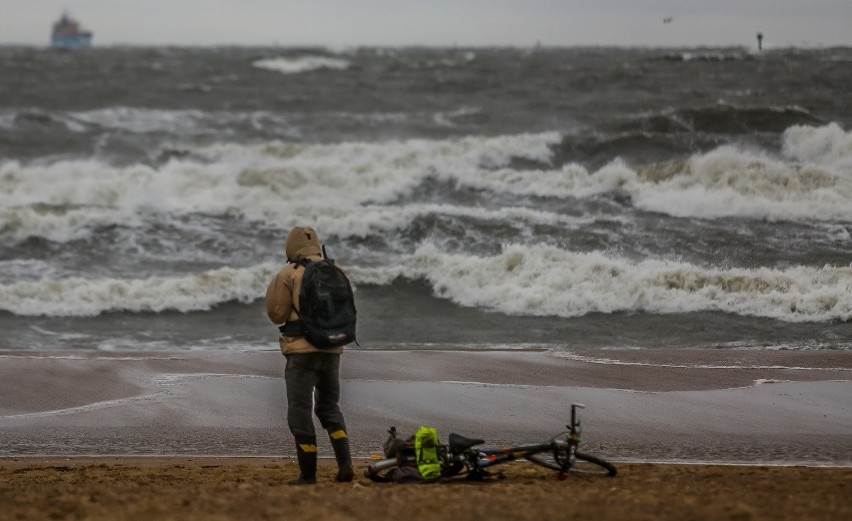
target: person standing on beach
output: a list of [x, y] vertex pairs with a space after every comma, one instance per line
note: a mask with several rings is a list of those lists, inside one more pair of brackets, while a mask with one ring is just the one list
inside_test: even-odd
[[349, 483], [354, 477], [348, 436], [344, 418], [338, 403], [340, 395], [339, 368], [343, 346], [320, 348], [310, 343], [303, 335], [298, 327], [300, 294], [306, 261], [320, 261], [323, 257], [316, 231], [310, 227], [294, 227], [287, 236], [285, 250], [288, 264], [277, 273], [268, 286], [266, 294], [266, 308], [268, 317], [280, 329], [279, 343], [286, 360], [285, 376], [288, 404], [287, 419], [289, 428], [295, 439], [300, 476], [289, 484], [316, 484], [317, 453], [316, 436], [312, 416], [312, 408], [329, 436], [338, 466], [336, 481]]

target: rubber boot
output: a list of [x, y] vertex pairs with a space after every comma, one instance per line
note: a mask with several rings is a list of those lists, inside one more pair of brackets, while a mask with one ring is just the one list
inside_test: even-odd
[[329, 433], [330, 438], [338, 466], [338, 470], [335, 481], [340, 482], [351, 482], [354, 478], [354, 473], [350, 451], [348, 436], [344, 430], [338, 430]]
[[317, 453], [316, 438], [303, 438], [296, 440], [297, 458], [300, 471], [299, 477], [289, 482], [290, 485], [304, 485], [316, 483]]

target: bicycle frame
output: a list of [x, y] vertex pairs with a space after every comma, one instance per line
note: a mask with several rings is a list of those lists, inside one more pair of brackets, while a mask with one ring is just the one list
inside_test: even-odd
[[571, 423], [567, 425], [568, 431], [558, 434], [546, 443], [531, 444], [497, 448], [484, 448], [478, 449], [468, 448], [454, 449], [451, 442], [448, 456], [452, 459], [463, 463], [470, 474], [477, 474], [490, 467], [508, 462], [524, 459], [528, 459], [532, 456], [550, 451], [561, 467], [560, 471], [565, 472], [569, 470], [575, 459], [576, 449], [580, 439], [581, 428], [576, 409], [586, 408], [584, 404], [573, 403], [571, 407]]

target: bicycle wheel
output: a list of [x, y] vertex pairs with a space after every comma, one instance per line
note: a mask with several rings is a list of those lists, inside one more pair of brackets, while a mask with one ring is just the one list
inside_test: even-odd
[[555, 454], [554, 451], [548, 451], [525, 456], [525, 459], [540, 466], [550, 469], [560, 471], [566, 466], [565, 463], [567, 462], [568, 456], [566, 451], [557, 451]]
[[617, 470], [614, 465], [598, 457], [579, 452], [575, 453], [576, 458], [569, 471], [579, 473], [601, 475], [613, 477], [617, 475]]
[[378, 461], [371, 464], [363, 470], [364, 477], [377, 482], [384, 482], [389, 480], [381, 473], [387, 470], [399, 466], [399, 461], [395, 458], [386, 459]]
[[[585, 474], [607, 476], [614, 476], [618, 473], [616, 467], [610, 463], [598, 457], [578, 452], [572, 465], [571, 464], [567, 471]], [[563, 453], [559, 450], [555, 455], [554, 452], [548, 452], [530, 455], [525, 457], [528, 461], [546, 468], [562, 472], [566, 465], [563, 464], [567, 458], [567, 453]]]

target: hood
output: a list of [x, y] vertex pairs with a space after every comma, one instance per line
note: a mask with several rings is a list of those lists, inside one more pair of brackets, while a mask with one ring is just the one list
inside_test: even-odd
[[316, 231], [311, 227], [294, 227], [288, 234], [285, 245], [285, 251], [288, 262], [296, 262], [303, 258], [311, 256], [321, 256], [321, 249], [318, 237]]

